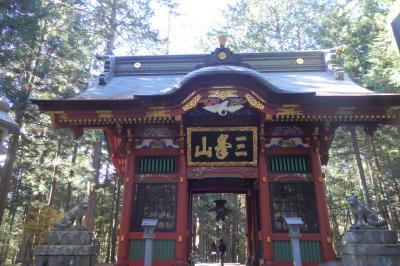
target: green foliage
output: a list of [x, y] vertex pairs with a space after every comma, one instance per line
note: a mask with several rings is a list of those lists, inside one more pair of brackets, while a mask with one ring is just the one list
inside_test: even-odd
[[318, 44], [315, 39], [315, 30], [320, 24], [321, 14], [329, 13], [333, 8], [333, 4], [329, 1], [320, 1], [316, 0], [308, 1], [301, 0], [279, 1], [274, 1], [242, 0], [230, 6], [224, 14], [227, 22], [209, 33], [207, 39], [213, 41], [209, 43], [203, 39], [203, 48], [209, 48], [213, 47], [217, 35], [224, 34], [228, 36], [229, 46], [232, 50], [244, 52], [253, 51], [274, 51], [305, 50], [315, 48]]
[[47, 206], [40, 209], [36, 212], [31, 212], [29, 217], [26, 221], [24, 225], [24, 231], [33, 237], [35, 244], [43, 244], [46, 234], [53, 226], [56, 222], [60, 220], [63, 216], [62, 212], [51, 207]]
[[[21, 127], [21, 134], [13, 136], [19, 140], [15, 144], [16, 156], [10, 160], [14, 168], [10, 175], [11, 185], [7, 198], [7, 204], [0, 228], [1, 232], [13, 231], [16, 235], [10, 239], [8, 233], [0, 235], [0, 257], [5, 258], [7, 263], [12, 263], [17, 254], [26, 241], [32, 243], [33, 239], [23, 239], [29, 226], [24, 230], [24, 225], [35, 225], [26, 219], [37, 213], [38, 209], [44, 210], [51, 207], [59, 211], [70, 208], [86, 194], [89, 186], [94, 184], [96, 189], [100, 187], [97, 198], [101, 204], [95, 220], [96, 230], [101, 237], [110, 229], [99, 223], [104, 223], [104, 209], [108, 210], [107, 216], [113, 224], [112, 232], [116, 232], [118, 224], [118, 212], [112, 218], [108, 215], [118, 203], [111, 207], [110, 193], [120, 185], [111, 182], [116, 176], [113, 168], [107, 167], [110, 163], [110, 159], [106, 154], [106, 146], [100, 149], [102, 160], [100, 170], [94, 169], [93, 161], [94, 145], [98, 137], [95, 132], [87, 132], [78, 140], [74, 140], [70, 131], [51, 129], [49, 115], [41, 114], [29, 99], [56, 98], [63, 99], [72, 97], [86, 88], [94, 72], [98, 70], [99, 65], [96, 61], [96, 53], [112, 52], [114, 46], [125, 42], [129, 43], [133, 51], [152, 45], [158, 38], [157, 32], [152, 29], [150, 22], [153, 12], [150, 8], [150, 1], [143, 0], [133, 1], [124, 0], [96, 1], [21, 0], [0, 2], [0, 96], [6, 98], [11, 106], [12, 114]], [[112, 261], [115, 254], [105, 250], [106, 245], [102, 245], [101, 254], [110, 253], [102, 258]], [[110, 17], [115, 6], [115, 25], [110, 24]], [[111, 234], [107, 232], [107, 241], [110, 241]], [[45, 207], [51, 197], [51, 206]], [[109, 37], [113, 31], [116, 39]], [[96, 181], [96, 172], [101, 173]], [[80, 147], [75, 151], [76, 146]]]

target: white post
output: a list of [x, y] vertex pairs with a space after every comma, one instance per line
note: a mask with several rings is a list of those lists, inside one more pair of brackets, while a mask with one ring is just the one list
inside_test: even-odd
[[285, 218], [285, 220], [288, 226], [289, 231], [289, 235], [291, 238], [292, 255], [293, 259], [293, 265], [296, 266], [302, 266], [301, 254], [300, 243], [299, 239], [301, 236], [300, 231], [300, 227], [303, 223], [302, 219], [297, 217], [292, 217], [294, 218]]
[[144, 234], [143, 238], [145, 239], [145, 251], [144, 262], [144, 266], [152, 266], [152, 251], [154, 235], [154, 231], [158, 221], [157, 219], [143, 219], [141, 224], [144, 229]]

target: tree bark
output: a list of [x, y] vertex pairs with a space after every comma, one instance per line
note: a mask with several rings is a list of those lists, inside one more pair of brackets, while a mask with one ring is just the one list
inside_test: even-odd
[[118, 220], [120, 209], [121, 188], [121, 182], [119, 176], [115, 176], [115, 183], [117, 187], [116, 200], [115, 210], [114, 214], [113, 223], [112, 238], [110, 255], [111, 259], [111, 262], [115, 262], [116, 252], [117, 238], [118, 224], [119, 226]]
[[71, 161], [71, 168], [69, 172], [69, 176], [68, 181], [66, 194], [64, 207], [64, 211], [66, 212], [69, 210], [70, 206], [71, 199], [72, 193], [72, 181], [71, 181], [75, 173], [74, 170], [76, 163], [77, 154], [78, 148], [78, 144], [75, 140], [74, 143]]
[[371, 203], [368, 188], [361, 158], [360, 151], [358, 143], [356, 134], [355, 127], [350, 127], [349, 130], [350, 130], [353, 147], [354, 152], [356, 160], [360, 178], [362, 191], [364, 201], [368, 208], [371, 208]]
[[[10, 146], [8, 148], [6, 161], [2, 170], [2, 177], [0, 181], [0, 226], [2, 221], [2, 220], [5, 208], [6, 208], [7, 202], [7, 197], [10, 187], [11, 180], [12, 176], [13, 166], [16, 158], [16, 154], [18, 146], [20, 134], [16, 132], [11, 138]], [[21, 123], [16, 122], [19, 124]]]
[[62, 147], [62, 141], [61, 137], [58, 137], [57, 142], [57, 148], [56, 153], [54, 158], [54, 162], [55, 164], [53, 168], [53, 175], [51, 185], [49, 192], [47, 206], [51, 206], [53, 203], [55, 196], [56, 189], [57, 183], [57, 177], [59, 173], [59, 165], [58, 165]]
[[397, 197], [397, 201], [400, 202], [400, 192], [399, 187], [396, 180], [397, 178], [397, 176], [396, 171], [389, 153], [387, 148], [385, 145], [385, 151], [387, 158], [391, 174], [391, 181], [392, 181], [395, 188], [396, 193]]
[[199, 240], [198, 247], [198, 254], [199, 254], [201, 258], [205, 258], [205, 254], [204, 235], [204, 228], [205, 230], [204, 219], [203, 214], [198, 212], [199, 208], [204, 209], [201, 206], [205, 205], [203, 201], [204, 199], [198, 194], [194, 194], [193, 197], [193, 212], [198, 214], [199, 223], [199, 227], [195, 233], [199, 232], [198, 233]]
[[379, 188], [382, 193], [383, 199], [384, 197], [383, 203], [388, 213], [387, 217], [388, 216], [390, 217], [389, 221], [392, 225], [394, 227], [398, 227], [399, 223], [396, 211], [391, 208], [391, 204], [387, 204], [389, 199], [387, 193], [387, 189], [384, 178], [383, 174], [382, 167], [379, 161], [375, 141], [374, 143], [374, 138], [370, 137], [370, 142], [372, 149], [374, 159], [374, 163], [378, 174], [379, 182], [378, 181]]
[[87, 211], [86, 222], [87, 229], [91, 232], [94, 228], [94, 223], [96, 207], [96, 197], [97, 199], [96, 190], [99, 184], [99, 180], [101, 163], [101, 152], [103, 139], [102, 135], [96, 137], [96, 140], [93, 145], [92, 168], [93, 166], [93, 182], [88, 184], [88, 188], [89, 206]]
[[116, 21], [117, 13], [117, 1], [119, 0], [112, 0], [111, 7], [111, 12], [109, 22], [110, 22], [107, 35], [106, 38], [106, 53], [112, 55], [115, 47], [115, 43], [117, 26], [117, 19]]
[[28, 221], [32, 219], [32, 213], [37, 213], [37, 209], [30, 209], [31, 205], [29, 203], [25, 206], [24, 217], [24, 223], [23, 221], [24, 226], [23, 230], [22, 237], [19, 247], [18, 253], [15, 260], [15, 263], [26, 263], [22, 265], [29, 265], [30, 261], [30, 251], [33, 244], [33, 237], [31, 232], [29, 232], [25, 226], [27, 222]]

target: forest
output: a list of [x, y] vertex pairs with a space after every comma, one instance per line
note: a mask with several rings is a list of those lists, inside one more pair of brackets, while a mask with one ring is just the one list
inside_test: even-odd
[[[20, 127], [20, 131], [8, 137], [5, 144], [8, 148], [7, 154], [1, 157], [0, 204], [0, 266], [16, 263], [29, 263], [32, 259], [32, 247], [42, 243], [44, 234], [63, 213], [85, 197], [89, 197], [89, 208], [85, 221], [88, 228], [94, 232], [95, 238], [100, 245], [98, 262], [111, 263], [115, 260], [123, 182], [113, 168], [102, 131], [88, 129], [81, 138], [75, 140], [70, 130], [53, 130], [49, 116], [40, 112], [30, 99], [68, 99], [84, 91], [103, 66], [101, 55], [114, 54], [117, 48], [126, 47], [127, 54], [137, 54], [144, 51], [148, 54], [169, 54], [170, 30], [181, 1], [167, 0], [0, 0], [0, 96], [10, 105], [10, 114]], [[360, 85], [377, 92], [400, 93], [400, 55], [389, 23], [400, 10], [400, 3], [390, 0], [236, 0], [223, 10], [224, 23], [209, 29], [207, 34], [199, 37], [199, 53], [210, 53], [217, 45], [217, 36], [223, 34], [228, 37], [227, 45], [233, 52], [260, 52], [322, 49], [335, 47], [344, 65], [347, 75]], [[387, 220], [390, 228], [400, 230], [400, 131], [398, 127], [382, 126], [370, 134], [360, 127], [342, 127], [337, 130], [331, 147], [329, 162], [324, 170], [328, 196], [330, 220], [336, 246], [341, 243], [344, 231], [351, 223], [351, 215], [346, 202], [347, 196], [354, 194]], [[227, 247], [233, 260], [243, 261], [245, 255], [242, 249], [244, 234], [236, 225], [244, 221], [243, 198], [227, 195], [235, 210], [224, 228], [211, 224], [197, 223], [206, 227], [207, 234], [196, 233], [198, 241], [194, 240], [202, 256], [206, 257], [206, 244], [216, 239], [222, 230], [236, 233], [229, 236], [236, 245]], [[194, 221], [200, 221], [217, 195], [196, 195], [193, 208]], [[158, 7], [168, 9], [168, 32], [159, 31], [152, 23]]]

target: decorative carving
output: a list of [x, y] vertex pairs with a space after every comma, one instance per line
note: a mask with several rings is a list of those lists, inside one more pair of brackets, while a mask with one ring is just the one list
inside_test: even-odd
[[298, 105], [284, 105], [281, 107], [277, 108], [277, 116], [299, 116], [303, 115], [302, 111], [298, 109], [301, 107]]
[[309, 181], [309, 176], [306, 174], [293, 173], [292, 175], [291, 173], [289, 177], [288, 174], [274, 174], [269, 176], [269, 178], [271, 181], [275, 181], [290, 180], [297, 179], [299, 178], [303, 180], [304, 181]]
[[303, 143], [302, 139], [300, 138], [287, 138], [289, 139], [281, 138], [271, 138], [270, 142], [264, 146], [270, 148], [282, 147], [286, 147], [290, 148], [295, 147], [310, 147], [310, 145], [306, 143]]
[[272, 130], [271, 135], [272, 136], [300, 136], [304, 135], [304, 132], [299, 128], [301, 127], [293, 126], [289, 127], [289, 126], [287, 127], [276, 127]]
[[100, 111], [96, 111], [97, 115], [98, 118], [103, 119], [110, 119], [114, 117], [113, 113], [111, 112], [113, 111], [106, 110], [102, 110]]
[[224, 176], [226, 176], [226, 172], [227, 174], [228, 172], [231, 177], [233, 172], [234, 174], [235, 172], [235, 177], [245, 178], [256, 178], [258, 175], [258, 171], [256, 167], [221, 167], [205, 166], [202, 166], [198, 167], [192, 167], [188, 168], [188, 178], [195, 179], [199, 179], [204, 177], [205, 176], [213, 175], [214, 176], [219, 173], [225, 173]]
[[[51, 116], [52, 120], [57, 117], [60, 120], [66, 120], [68, 119], [68, 115], [63, 111], [52, 111], [54, 112], [49, 112], [50, 116]], [[56, 120], [52, 121], [53, 122]]]
[[[208, 93], [209, 93], [208, 98], [217, 98], [222, 100], [223, 101], [227, 98], [236, 98], [238, 97], [237, 92], [237, 90], [230, 90], [224, 89], [226, 90], [213, 89], [215, 90], [209, 90]], [[215, 88], [217, 87], [212, 87]]]
[[262, 97], [255, 92], [256, 91], [251, 91], [251, 94], [255, 97], [260, 101], [264, 103], [266, 103], [266, 102], [263, 97]]
[[348, 199], [348, 203], [350, 206], [352, 214], [353, 213], [355, 221], [353, 225], [351, 225], [350, 229], [353, 230], [362, 230], [375, 229], [386, 225], [386, 221], [382, 219], [380, 219], [376, 213], [362, 204], [358, 201], [357, 197], [352, 195]]
[[390, 116], [397, 115], [400, 110], [400, 106], [390, 106], [388, 109], [387, 107], [386, 114]]
[[142, 136], [146, 138], [169, 138], [173, 135], [170, 129], [165, 127], [148, 127], [144, 129]]
[[150, 110], [146, 112], [145, 117], [146, 118], [171, 118], [170, 112], [167, 108], [163, 106], [158, 106], [160, 107], [153, 107], [149, 108]]
[[179, 146], [173, 143], [173, 139], [168, 138], [158, 139], [150, 138], [146, 138], [148, 139], [143, 139], [141, 144], [137, 145], [136, 144], [136, 149], [145, 148], [170, 148], [168, 147], [175, 148], [179, 148]]
[[221, 47], [217, 48], [209, 55], [204, 59], [203, 63], [199, 64], [195, 66], [195, 69], [199, 69], [205, 67], [219, 65], [234, 65], [241, 66], [249, 68], [252, 68], [249, 64], [243, 63], [240, 56], [236, 54], [235, 54], [229, 49], [224, 46], [219, 46]]
[[339, 107], [337, 111], [337, 115], [353, 115], [356, 108], [354, 107]]
[[[172, 174], [158, 174], [156, 175], [157, 179], [161, 179], [162, 178], [169, 182], [173, 182], [176, 181], [176, 176]], [[155, 176], [154, 174], [138, 174], [140, 175], [136, 175], [136, 181], [140, 183], [141, 182], [147, 181], [147, 179], [152, 178], [156, 177]]]
[[65, 230], [73, 225], [74, 222], [76, 222], [76, 227], [81, 230], [85, 229], [84, 228], [82, 224], [83, 217], [84, 217], [89, 206], [89, 202], [87, 198], [84, 198], [79, 204], [75, 206], [67, 212], [64, 215], [63, 219], [55, 224], [54, 227], [58, 230]]
[[182, 105], [188, 101], [190, 99], [196, 94], [196, 91], [194, 91], [188, 95], [181, 103], [181, 105]]
[[259, 101], [253, 97], [253, 96], [248, 93], [247, 94], [246, 92], [245, 97], [251, 106], [262, 111], [263, 109], [264, 111], [264, 104]]
[[182, 108], [183, 111], [187, 111], [195, 107], [199, 102], [201, 98], [201, 96], [202, 95], [198, 94], [194, 96], [190, 101], [185, 104]]
[[[243, 108], [244, 106], [240, 104], [233, 104], [228, 106], [228, 104], [231, 102], [228, 100], [226, 100], [220, 103], [217, 103], [213, 105], [207, 105], [202, 108], [210, 112], [219, 114], [221, 116], [225, 116], [229, 113], [233, 113]], [[210, 102], [208, 100], [208, 102], [207, 104]]]

